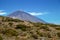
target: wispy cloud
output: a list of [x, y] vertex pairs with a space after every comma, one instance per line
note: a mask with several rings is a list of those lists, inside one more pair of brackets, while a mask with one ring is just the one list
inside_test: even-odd
[[27, 12], [30, 14], [34, 16], [44, 15], [48, 13], [46, 12]]
[[7, 13], [3, 10], [0, 10], [0, 15], [3, 15]]

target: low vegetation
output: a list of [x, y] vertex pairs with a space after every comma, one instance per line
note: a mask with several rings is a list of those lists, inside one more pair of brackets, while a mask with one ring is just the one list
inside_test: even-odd
[[0, 34], [0, 40], [3, 40], [2, 36]]
[[[23, 21], [18, 19], [15, 19], [7, 17], [0, 16], [0, 40], [41, 40], [39, 39], [43, 40], [41, 39], [45, 40], [45, 39], [49, 40], [52, 39], [59, 40], [60, 38], [60, 25], [50, 24], [39, 23], [35, 23], [27, 21]], [[47, 39], [47, 38], [48, 38], [49, 39]], [[56, 39], [57, 38], [59, 39]]]
[[15, 29], [21, 29], [22, 31], [26, 31], [26, 27], [27, 28], [25, 25], [18, 24], [18, 26], [17, 24]]

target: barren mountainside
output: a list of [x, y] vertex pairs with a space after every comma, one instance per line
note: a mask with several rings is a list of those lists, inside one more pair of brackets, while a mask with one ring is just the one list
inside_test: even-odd
[[0, 16], [0, 40], [60, 40], [60, 25], [50, 24], [41, 23], [39, 22], [35, 23], [27, 21], [23, 21], [18, 19], [15, 19], [7, 17]]
[[45, 21], [43, 21], [43, 20], [31, 15], [30, 14], [23, 11], [16, 11], [8, 15], [8, 17], [15, 18], [22, 20], [34, 22], [40, 22], [45, 23]]

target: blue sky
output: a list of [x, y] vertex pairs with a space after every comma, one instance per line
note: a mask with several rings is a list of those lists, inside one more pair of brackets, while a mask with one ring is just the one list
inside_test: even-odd
[[5, 16], [17, 10], [21, 10], [29, 13], [30, 14], [40, 18], [47, 22], [51, 23], [60, 24], [60, 0], [0, 0], [0, 15], [1, 15]]

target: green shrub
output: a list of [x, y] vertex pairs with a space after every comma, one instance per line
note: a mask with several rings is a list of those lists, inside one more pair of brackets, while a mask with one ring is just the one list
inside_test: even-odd
[[4, 40], [3, 39], [0, 35], [0, 40]]
[[48, 27], [46, 26], [41, 26], [40, 29], [45, 29], [46, 31], [50, 31]]
[[2, 32], [2, 33], [9, 36], [17, 36], [18, 34], [18, 32], [16, 30], [12, 29], [7, 29]]
[[41, 37], [43, 37], [43, 34], [42, 33], [37, 31], [37, 34]]
[[21, 29], [22, 31], [26, 31], [26, 28], [28, 28], [24, 25], [19, 25], [21, 24], [15, 26], [17, 27], [14, 29]]
[[43, 25], [43, 23], [32, 23], [34, 26], [39, 27]]
[[7, 21], [8, 22], [10, 21], [13, 22], [11, 21], [16, 22], [24, 22], [24, 21], [17, 19], [15, 19], [7, 17], [6, 18], [4, 17], [3, 16], [2, 21], [6, 22]]
[[60, 30], [60, 28], [56, 28], [56, 30]]
[[38, 39], [38, 36], [33, 34], [31, 35], [34, 39]]
[[10, 22], [9, 25], [12, 26], [13, 24], [14, 23]]
[[60, 37], [60, 33], [57, 33], [58, 37]]
[[24, 22], [24, 21], [17, 19], [12, 20], [15, 22]]
[[57, 25], [53, 24], [49, 24], [50, 27], [57, 27]]
[[48, 32], [47, 36], [48, 38], [52, 38], [52, 37]]

